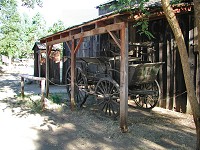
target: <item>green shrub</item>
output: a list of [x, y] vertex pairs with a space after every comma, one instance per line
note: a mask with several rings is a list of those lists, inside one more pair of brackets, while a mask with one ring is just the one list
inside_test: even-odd
[[37, 100], [33, 101], [27, 101], [26, 106], [31, 109], [32, 112], [41, 113], [42, 112], [42, 108], [41, 101], [40, 100]]
[[60, 104], [62, 103], [62, 96], [58, 94], [51, 94], [49, 97], [49, 98], [53, 103]]

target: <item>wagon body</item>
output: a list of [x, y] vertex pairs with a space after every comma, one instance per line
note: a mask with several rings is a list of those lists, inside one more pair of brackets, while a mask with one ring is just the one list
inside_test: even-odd
[[[159, 71], [160, 67], [163, 63], [164, 62], [159, 62], [149, 63], [151, 62], [143, 63], [145, 62], [140, 63], [140, 58], [130, 57], [128, 59], [129, 64], [128, 67], [128, 87], [141, 84], [154, 82], [157, 78], [157, 75]], [[114, 60], [114, 58], [109, 58], [110, 62], [112, 65], [113, 71], [116, 72], [112, 79], [114, 79], [119, 83], [120, 76], [119, 71], [120, 73], [120, 60], [119, 58], [115, 59], [115, 63]]]
[[87, 79], [87, 83], [90, 85], [96, 84], [99, 80], [100, 79], [108, 76], [108, 71], [111, 67], [109, 63], [109, 60], [106, 58], [103, 57], [99, 58], [91, 57], [89, 58], [77, 58], [76, 65], [78, 67], [82, 70], [84, 75], [85, 75]]
[[[80, 108], [85, 102], [89, 94], [95, 95], [100, 110], [109, 116], [117, 116], [119, 112], [119, 105], [120, 85], [119, 87], [120, 79], [120, 57], [111, 58], [107, 57], [103, 57], [99, 58], [77, 58], [75, 73], [76, 77], [75, 78], [76, 82], [75, 86], [77, 102]], [[128, 81], [129, 97], [134, 100], [137, 106], [144, 108], [151, 109], [156, 106], [160, 94], [159, 85], [156, 80], [158, 72], [160, 67], [163, 63], [162, 62], [150, 63], [143, 63], [137, 64], [139, 58], [133, 58], [131, 56], [128, 60], [129, 64], [128, 65], [128, 76], [127, 74]], [[71, 77], [70, 68], [69, 68], [66, 74], [66, 78], [67, 90], [70, 96]]]
[[154, 63], [150, 63], [136, 64], [129, 65], [129, 69], [128, 80], [129, 86], [137, 85], [147, 83], [151, 83], [155, 81], [157, 77], [157, 75], [161, 65], [164, 63], [162, 62], [158, 62]]

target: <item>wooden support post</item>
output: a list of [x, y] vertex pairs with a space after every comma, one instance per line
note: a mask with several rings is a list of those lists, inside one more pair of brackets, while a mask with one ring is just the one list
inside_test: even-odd
[[48, 99], [49, 93], [49, 55], [48, 54], [50, 50], [50, 48], [53, 48], [51, 46], [47, 45], [46, 50], [46, 96]]
[[21, 77], [21, 97], [24, 98], [24, 77]]
[[[161, 94], [160, 99], [161, 99], [159, 103], [159, 106], [163, 108], [166, 108], [166, 100], [164, 94], [164, 85], [165, 85], [163, 81], [164, 81], [164, 76], [162, 75], [164, 75], [163, 71], [164, 65], [162, 65], [160, 70], [159, 73], [159, 82], [160, 80], [159, 84], [161, 89]], [[164, 42], [159, 42], [159, 51], [160, 49], [159, 54], [159, 60], [160, 62], [164, 62], [163, 56], [164, 54], [163, 48], [164, 50], [163, 43]]]
[[120, 127], [122, 132], [127, 132], [128, 130], [127, 124], [128, 112], [128, 27], [127, 23], [124, 23], [123, 27], [122, 27], [120, 36], [121, 42], [121, 49], [120, 54], [121, 52], [120, 70]]
[[45, 80], [41, 80], [41, 101], [42, 111], [46, 110], [45, 109], [45, 94], [44, 96], [45, 88]]
[[75, 46], [75, 41], [76, 40], [72, 39], [71, 54], [71, 110], [73, 111], [75, 107], [75, 75], [76, 61]]
[[38, 63], [37, 61], [38, 65], [37, 63], [38, 67], [38, 77], [41, 77], [41, 50], [39, 50], [38, 53], [37, 58], [38, 56]]
[[173, 69], [172, 64], [172, 60], [171, 56], [172, 56], [171, 50], [172, 52], [171, 47], [171, 40], [167, 40], [167, 63], [166, 61], [167, 65], [167, 96], [166, 103], [167, 101], [166, 107], [167, 109], [172, 110], [173, 106], [173, 99], [172, 99], [170, 94], [171, 92], [172, 84], [174, 84], [170, 82], [172, 82], [171, 79], [171, 69]]

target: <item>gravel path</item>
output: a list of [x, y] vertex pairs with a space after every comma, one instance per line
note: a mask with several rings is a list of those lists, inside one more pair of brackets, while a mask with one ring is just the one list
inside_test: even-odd
[[[119, 127], [119, 120], [114, 120], [105, 117], [96, 111], [93, 106], [89, 105], [86, 108], [72, 112], [67, 106], [62, 109], [51, 110], [47, 110], [44, 112], [39, 114], [31, 112], [31, 110], [22, 106], [16, 96], [20, 90], [20, 79], [17, 75], [17, 72], [12, 69], [6, 69], [4, 68], [5, 72], [0, 74], [0, 118], [1, 122], [0, 127], [0, 142], [1, 140], [0, 149], [3, 150], [81, 150], [89, 149], [100, 150], [144, 150], [155, 149], [160, 150], [171, 149], [194, 150], [195, 148], [196, 136], [194, 123], [191, 115], [183, 114], [159, 108], [155, 108], [149, 112], [130, 107], [129, 109], [128, 124], [129, 129], [128, 133], [121, 133]], [[25, 85], [25, 92], [39, 92], [37, 83], [32, 85]], [[61, 91], [65, 89], [62, 87], [55, 88], [51, 88], [52, 92]]]

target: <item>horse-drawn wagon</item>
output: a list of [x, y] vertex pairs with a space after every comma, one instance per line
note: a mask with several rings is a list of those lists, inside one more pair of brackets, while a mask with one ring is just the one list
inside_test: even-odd
[[[119, 115], [120, 101], [119, 94], [120, 96], [120, 87], [119, 83], [120, 79], [120, 56], [113, 57], [109, 57], [81, 58], [77, 58], [75, 72], [75, 93], [76, 105], [81, 108], [86, 101], [89, 95], [94, 95], [98, 109], [106, 115], [110, 116], [115, 117]], [[157, 76], [160, 66], [164, 63], [160, 62], [147, 62], [142, 61], [140, 57], [130, 57], [128, 60], [128, 72], [127, 76], [128, 80], [128, 91], [129, 99], [134, 101], [137, 106], [146, 109], [151, 109], [155, 107], [160, 97], [160, 87], [157, 81]], [[71, 68], [69, 67], [66, 73], [66, 85], [68, 94], [70, 95], [71, 89]]]

